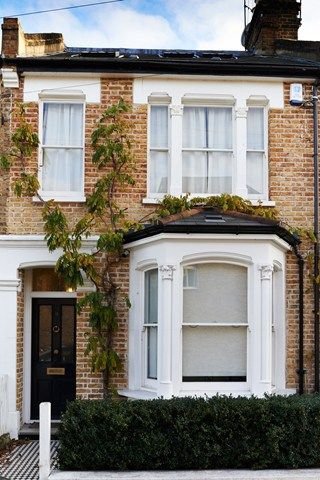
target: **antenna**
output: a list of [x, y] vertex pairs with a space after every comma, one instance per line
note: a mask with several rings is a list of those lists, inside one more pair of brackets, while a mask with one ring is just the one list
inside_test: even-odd
[[252, 17], [254, 8], [256, 3], [255, 0], [244, 0], [244, 31], [250, 22]]

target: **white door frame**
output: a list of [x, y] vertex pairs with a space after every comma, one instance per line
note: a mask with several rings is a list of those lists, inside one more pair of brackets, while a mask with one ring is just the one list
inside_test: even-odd
[[[31, 423], [33, 420], [30, 415], [31, 409], [31, 362], [32, 340], [32, 298], [76, 298], [77, 296], [76, 292], [32, 292], [32, 269], [28, 264], [29, 268], [25, 268], [24, 285], [24, 324], [23, 347], [23, 394], [22, 417], [23, 423]], [[40, 263], [33, 263], [33, 268], [40, 267], [53, 267], [56, 262]]]

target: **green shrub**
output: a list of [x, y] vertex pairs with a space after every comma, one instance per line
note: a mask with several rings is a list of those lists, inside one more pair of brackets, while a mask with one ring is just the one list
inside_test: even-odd
[[59, 465], [61, 469], [70, 470], [148, 470], [250, 468], [256, 469], [269, 468], [297, 468], [320, 467], [320, 396], [273, 396], [261, 399], [253, 398], [217, 396], [213, 398], [174, 398], [169, 400], [129, 401], [86, 401], [80, 400], [70, 403], [61, 423], [60, 436]]

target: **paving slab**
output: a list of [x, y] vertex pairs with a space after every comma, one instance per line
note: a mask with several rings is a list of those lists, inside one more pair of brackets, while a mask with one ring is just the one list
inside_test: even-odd
[[111, 472], [107, 471], [103, 472], [65, 472], [54, 470], [49, 477], [49, 480], [142, 480], [272, 480], [320, 480], [320, 469], [304, 469], [302, 470], [260, 470], [256, 471], [248, 470], [222, 470], [170, 471], [147, 471], [125, 472]]

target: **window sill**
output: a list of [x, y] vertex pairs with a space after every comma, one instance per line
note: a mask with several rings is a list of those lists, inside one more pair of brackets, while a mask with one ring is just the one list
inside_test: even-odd
[[[54, 200], [55, 202], [72, 203], [83, 203], [86, 201], [86, 197], [84, 195], [80, 194], [70, 195], [71, 196], [60, 194], [54, 194], [54, 192], [53, 191], [51, 195], [46, 193], [40, 192], [39, 193], [39, 194], [44, 201]], [[33, 197], [33, 202], [38, 203], [42, 201], [36, 196]]]
[[118, 394], [123, 397], [136, 400], [139, 399], [143, 400], [147, 400], [159, 398], [159, 397], [156, 392], [154, 392], [143, 390], [134, 390], [125, 389], [121, 390], [118, 390]]
[[[275, 207], [276, 206], [276, 202], [275, 201], [265, 200], [254, 200], [246, 199], [250, 201], [253, 206], [271, 207]], [[146, 197], [142, 199], [142, 204], [155, 205], [161, 203], [162, 199], [163, 198], [148, 198]], [[192, 199], [192, 196], [189, 197]], [[207, 197], [203, 197], [204, 199]]]

